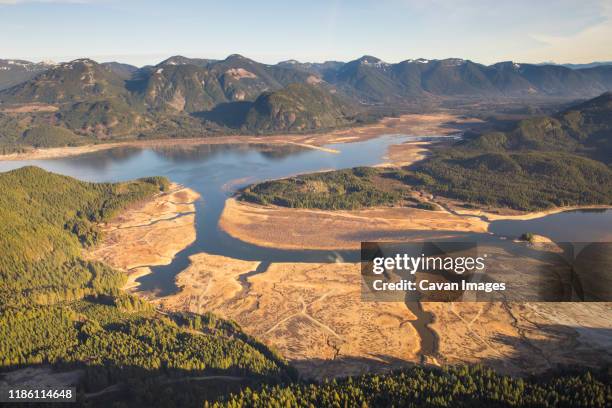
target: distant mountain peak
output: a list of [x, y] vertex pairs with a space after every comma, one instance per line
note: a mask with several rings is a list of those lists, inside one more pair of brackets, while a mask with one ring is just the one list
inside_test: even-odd
[[368, 55], [365, 55], [360, 58], [356, 61], [358, 62], [365, 65], [374, 65], [384, 63], [383, 61], [376, 57]]
[[188, 64], [189, 62], [189, 58], [180, 55], [176, 55], [170, 57], [156, 65], [179, 65]]
[[522, 65], [513, 61], [501, 61], [503, 62], [499, 62], [492, 65], [494, 67], [498, 67], [504, 69], [508, 69], [519, 70], [522, 66]]
[[87, 58], [79, 58], [66, 63], [62, 63], [62, 65], [67, 64], [76, 64], [93, 65], [97, 65], [99, 64], [95, 61], [91, 59]]
[[468, 60], [466, 60], [459, 58], [449, 58], [441, 61], [443, 65], [448, 66], [459, 66], [464, 64], [468, 62]]
[[288, 60], [279, 62], [279, 64], [284, 64], [293, 65], [300, 64], [300, 62], [294, 59], [292, 59]]
[[193, 58], [187, 57], [180, 55], [176, 55], [168, 58], [155, 65], [155, 67], [168, 66], [172, 66], [193, 65], [201, 67], [205, 67], [213, 63], [217, 61], [212, 59], [197, 58]]
[[400, 63], [415, 63], [426, 64], [430, 62], [431, 62], [431, 60], [423, 58], [418, 58], [416, 59], [408, 59]]
[[234, 60], [250, 60], [242, 55], [236, 54], [230, 54], [225, 60], [225, 61]]
[[364, 56], [354, 61], [360, 65], [365, 66], [379, 68], [385, 68], [391, 65], [387, 63], [376, 57], [367, 55], [364, 55]]

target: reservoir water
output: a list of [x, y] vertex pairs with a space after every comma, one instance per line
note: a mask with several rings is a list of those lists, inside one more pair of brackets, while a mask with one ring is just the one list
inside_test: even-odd
[[321, 251], [279, 250], [260, 247], [235, 239], [218, 228], [218, 222], [227, 199], [239, 189], [251, 183], [309, 172], [373, 165], [384, 161], [388, 146], [408, 140], [423, 140], [428, 138], [397, 135], [388, 135], [373, 139], [351, 143], [332, 144], [324, 147], [340, 152], [336, 153], [291, 145], [229, 144], [210, 144], [156, 148], [122, 147], [75, 156], [48, 160], [16, 161], [0, 162], [0, 172], [26, 165], [35, 165], [50, 171], [87, 181], [104, 182], [114, 182], [155, 175], [165, 176], [200, 193], [203, 199], [196, 201], [196, 241], [178, 254], [170, 265], [151, 268], [153, 273], [138, 279], [142, 291], [166, 295], [176, 290], [174, 277], [189, 264], [189, 256], [195, 253], [204, 252], [247, 260], [255, 260], [267, 263], [283, 261], [290, 262], [332, 262], [340, 260], [359, 261], [358, 253], [354, 251]]
[[[359, 261], [359, 251], [331, 251], [285, 250], [259, 247], [233, 238], [218, 228], [218, 222], [227, 199], [242, 187], [255, 182], [317, 171], [374, 165], [384, 161], [388, 146], [410, 140], [425, 140], [429, 138], [401, 135], [388, 135], [364, 141], [328, 145], [324, 147], [340, 151], [336, 153], [290, 145], [230, 144], [210, 144], [156, 148], [122, 147], [58, 159], [0, 162], [0, 172], [28, 165], [34, 165], [56, 173], [67, 175], [84, 181], [113, 182], [155, 175], [167, 177], [200, 193], [203, 198], [196, 202], [196, 241], [178, 254], [170, 265], [153, 267], [150, 275], [139, 278], [140, 290], [162, 296], [176, 291], [175, 276], [189, 264], [189, 255], [204, 252], [247, 260], [261, 261], [261, 266], [251, 274], [264, 272], [271, 262], [314, 262]], [[490, 224], [490, 234], [458, 234], [455, 239], [484, 241], [499, 240], [499, 236], [516, 237], [525, 232], [540, 234], [562, 241], [612, 241], [612, 209], [594, 212], [565, 212], [527, 221], [496, 221]], [[418, 303], [406, 303], [418, 319], [413, 323], [421, 338], [423, 355], [435, 353], [436, 336], [427, 326], [432, 320], [432, 314], [423, 311]]]
[[[312, 262], [359, 261], [357, 251], [324, 251], [280, 250], [256, 246], [233, 238], [218, 228], [218, 221], [227, 199], [239, 189], [251, 183], [309, 172], [373, 165], [384, 161], [388, 146], [410, 140], [427, 140], [432, 138], [401, 135], [388, 135], [368, 140], [349, 143], [332, 144], [324, 147], [340, 152], [336, 153], [291, 145], [235, 144], [210, 144], [156, 148], [122, 147], [69, 157], [45, 160], [15, 161], [0, 161], [0, 172], [28, 165], [35, 165], [50, 171], [87, 181], [114, 182], [155, 175], [165, 176], [200, 193], [203, 198], [196, 202], [196, 241], [176, 256], [172, 264], [153, 268], [153, 274], [140, 278], [141, 289], [163, 295], [175, 291], [174, 276], [188, 265], [188, 256], [198, 252], [206, 252], [241, 259], [268, 262]], [[503, 220], [491, 222], [489, 231], [497, 236], [515, 238], [526, 232], [540, 234], [559, 242], [578, 241], [612, 241], [612, 210], [581, 210], [563, 212], [525, 221]], [[454, 239], [488, 241], [494, 238], [489, 234], [458, 234]], [[430, 239], [436, 239], [433, 231]]]

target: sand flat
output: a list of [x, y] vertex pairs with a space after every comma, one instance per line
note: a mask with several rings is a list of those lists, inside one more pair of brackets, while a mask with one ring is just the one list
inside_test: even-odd
[[192, 190], [173, 184], [168, 193], [159, 194], [152, 199], [128, 209], [109, 223], [101, 225], [101, 229], [104, 235], [101, 243], [86, 254], [87, 257], [101, 261], [128, 273], [128, 281], [125, 288], [133, 288], [135, 279], [150, 272], [149, 266], [169, 264], [178, 252], [196, 240], [195, 224], [195, 208], [194, 201], [199, 198], [199, 194]]
[[266, 271], [240, 280], [240, 276], [256, 269], [258, 263], [201, 253], [191, 257], [191, 266], [178, 275], [177, 283], [182, 289], [180, 293], [156, 300], [164, 309], [196, 312], [211, 311], [223, 317], [237, 321], [245, 331], [279, 350], [281, 354], [293, 362], [303, 375], [319, 378], [331, 375], [357, 374], [375, 367], [394, 368], [417, 361], [419, 338], [409, 322], [415, 318], [402, 302], [361, 302], [360, 269], [358, 264], [335, 263], [328, 264], [288, 263], [271, 264]]
[[435, 314], [435, 320], [431, 327], [439, 336], [439, 351], [438, 362], [445, 364], [471, 363], [491, 366], [502, 372], [514, 375], [523, 375], [527, 373], [538, 373], [553, 369], [558, 365], [569, 365], [598, 367], [601, 363], [612, 361], [609, 336], [611, 324], [609, 318], [612, 307], [611, 303], [518, 303], [494, 302], [431, 303], [423, 303], [424, 309]]
[[357, 249], [362, 241], [403, 240], [431, 237], [432, 230], [438, 236], [454, 236], [458, 233], [486, 233], [489, 223], [474, 217], [463, 217], [440, 211], [430, 211], [413, 208], [393, 207], [365, 209], [350, 211], [331, 211], [287, 208], [274, 206], [263, 206], [240, 202], [234, 199], [228, 199], [219, 223], [221, 228], [233, 237], [261, 246], [288, 249]]

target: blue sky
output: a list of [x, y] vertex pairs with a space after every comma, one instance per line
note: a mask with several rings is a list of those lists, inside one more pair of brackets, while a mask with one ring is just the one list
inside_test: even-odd
[[505, 60], [521, 62], [586, 62], [612, 59], [612, 0], [497, 0], [453, 0], [303, 1], [231, 1], [50, 0], [0, 0], [0, 58], [63, 61], [86, 56], [101, 61], [115, 60], [140, 65], [155, 63], [169, 56], [178, 54], [193, 57], [223, 58], [235, 52], [269, 64], [291, 58], [303, 61], [350, 60], [365, 54], [374, 55], [388, 62], [395, 62], [410, 58], [435, 58], [460, 57], [487, 64]]

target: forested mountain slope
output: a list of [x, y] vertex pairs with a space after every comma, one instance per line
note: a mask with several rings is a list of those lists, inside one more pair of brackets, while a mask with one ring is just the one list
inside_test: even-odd
[[612, 205], [612, 94], [606, 93], [598, 97], [565, 110], [552, 116], [536, 117], [515, 122], [508, 130], [466, 134], [464, 139], [456, 143], [434, 146], [430, 156], [410, 167], [391, 171], [383, 169], [366, 169], [360, 168], [319, 173], [260, 183], [246, 188], [240, 194], [241, 199], [264, 204], [325, 209], [352, 209], [368, 206], [397, 204], [407, 193], [402, 189], [390, 191], [380, 187], [380, 177], [399, 180], [407, 187], [474, 204], [530, 211], [559, 206], [594, 205]]
[[221, 390], [236, 389], [242, 385], [290, 378], [291, 372], [285, 362], [266, 347], [242, 332], [235, 324], [218, 319], [211, 315], [171, 314], [165, 316], [158, 314], [147, 302], [120, 292], [126, 276], [104, 264], [83, 259], [82, 248], [96, 244], [100, 233], [95, 223], [107, 220], [126, 206], [148, 198], [167, 187], [167, 179], [151, 178], [115, 184], [86, 183], [31, 167], [0, 174], [0, 250], [3, 255], [0, 260], [0, 372], [25, 367], [52, 366], [59, 370], [80, 369], [79, 401], [84, 398], [83, 392], [92, 393], [116, 385], [106, 398], [129, 401], [137, 406], [149, 406], [172, 400], [172, 404], [199, 406], [204, 398], [216, 395], [218, 385], [196, 384], [175, 395], [163, 395], [164, 384], [172, 382], [177, 390], [187, 385], [182, 379], [212, 375], [232, 376], [236, 379], [222, 386]]

